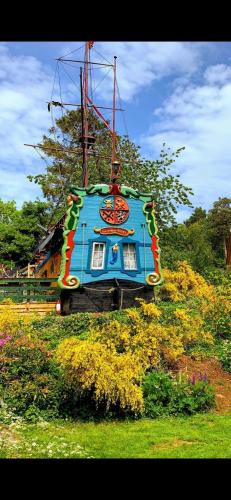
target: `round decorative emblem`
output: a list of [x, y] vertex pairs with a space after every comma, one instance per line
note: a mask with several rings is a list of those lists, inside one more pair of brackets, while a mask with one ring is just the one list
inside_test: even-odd
[[100, 206], [100, 214], [103, 220], [109, 224], [117, 225], [122, 224], [128, 219], [129, 215], [129, 207], [127, 202], [121, 196], [115, 195], [116, 196], [111, 195], [103, 200]]

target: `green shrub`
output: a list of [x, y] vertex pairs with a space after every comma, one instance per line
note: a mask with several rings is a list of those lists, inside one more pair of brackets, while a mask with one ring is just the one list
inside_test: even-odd
[[183, 384], [177, 384], [176, 386], [170, 406], [170, 414], [184, 414], [189, 415], [194, 414], [198, 412], [203, 412], [207, 411], [215, 405], [214, 389], [207, 381], [199, 380], [195, 383]]
[[32, 332], [38, 335], [40, 339], [46, 342], [48, 349], [55, 349], [57, 346], [64, 338], [72, 336], [78, 336], [85, 335], [93, 321], [94, 315], [89, 313], [84, 313], [74, 314], [67, 316], [57, 316], [57, 314], [51, 313], [45, 317], [34, 321], [31, 326], [32, 326]]
[[230, 300], [226, 299], [227, 298], [217, 296], [215, 301], [207, 305], [207, 310], [204, 314], [204, 320], [206, 327], [216, 338], [225, 339], [229, 339], [231, 336], [231, 305]]
[[160, 416], [169, 414], [168, 408], [172, 398], [173, 382], [171, 378], [167, 373], [160, 371], [155, 371], [148, 373], [144, 378], [143, 387], [143, 393], [145, 405], [145, 413], [147, 417], [154, 418]]
[[59, 414], [59, 408], [64, 388], [64, 383], [59, 369], [55, 363], [51, 358], [49, 353], [46, 349], [43, 342], [36, 340], [33, 341], [24, 335], [17, 335], [1, 349], [0, 358], [1, 385], [0, 396], [4, 403], [16, 414], [32, 420], [31, 415], [41, 416], [45, 418], [56, 418]]
[[217, 286], [227, 286], [231, 284], [231, 275], [224, 267], [223, 269], [221, 264], [220, 268], [217, 267], [204, 269], [203, 271], [203, 275], [206, 280], [211, 284]]
[[154, 418], [162, 416], [181, 414], [190, 415], [197, 412], [207, 411], [215, 405], [214, 390], [207, 380], [189, 381], [178, 381], [173, 379], [170, 374], [160, 371], [153, 371], [145, 376], [143, 384], [143, 390], [145, 405], [145, 413], [147, 417]]
[[231, 373], [231, 342], [230, 340], [226, 340], [222, 342], [222, 343], [219, 347], [219, 354], [218, 356], [223, 368], [227, 371]]

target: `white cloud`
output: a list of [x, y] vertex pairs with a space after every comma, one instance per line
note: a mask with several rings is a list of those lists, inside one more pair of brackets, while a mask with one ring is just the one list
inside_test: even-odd
[[[117, 76], [121, 97], [125, 101], [129, 101], [133, 99], [139, 91], [151, 85], [154, 80], [159, 80], [170, 75], [184, 75], [184, 77], [191, 75], [200, 67], [202, 60], [202, 49], [208, 44], [197, 42], [198, 43], [184, 42], [98, 42], [94, 46], [91, 53], [91, 59], [96, 61], [113, 63], [114, 54], [118, 57], [117, 62]], [[99, 95], [106, 100], [111, 100], [112, 90], [113, 71], [112, 70], [99, 88]], [[100, 79], [109, 69], [105, 68], [102, 70], [95, 70], [95, 75], [101, 73]], [[98, 55], [99, 52], [107, 61]], [[99, 79], [95, 76], [97, 84]]]
[[230, 138], [231, 120], [231, 66], [222, 65], [209, 66], [204, 73], [204, 80], [201, 84], [193, 85], [189, 83], [177, 86], [172, 93], [155, 113], [155, 122], [146, 137], [142, 136], [142, 144], [147, 153], [158, 155], [161, 145], [165, 142], [173, 149], [183, 146], [187, 147], [175, 165], [175, 171], [181, 174], [182, 181], [193, 188], [195, 195], [193, 203], [208, 209], [219, 196], [231, 196], [231, 142]]
[[24, 143], [34, 144], [38, 143], [43, 135], [51, 124], [47, 108], [46, 102], [51, 91], [52, 79], [48, 70], [43, 68], [42, 63], [34, 57], [28, 56], [12, 56], [8, 47], [4, 44], [0, 44], [0, 141], [1, 145], [0, 152], [0, 195], [5, 199], [15, 197], [19, 202], [33, 197], [39, 194], [38, 187], [34, 186], [26, 179], [26, 175], [40, 173], [44, 166], [43, 161], [39, 161], [34, 149], [24, 146]]
[[223, 84], [231, 80], [231, 67], [224, 64], [216, 64], [218, 65], [214, 65], [207, 68], [204, 74], [205, 79], [211, 84]]
[[0, 171], [0, 177], [1, 181], [0, 186], [0, 198], [6, 201], [11, 200], [16, 200], [18, 209], [20, 208], [23, 202], [26, 201], [33, 200], [37, 197], [42, 198], [40, 190], [38, 186], [34, 184], [29, 182], [24, 172], [17, 171], [13, 170], [7, 170], [5, 169]]

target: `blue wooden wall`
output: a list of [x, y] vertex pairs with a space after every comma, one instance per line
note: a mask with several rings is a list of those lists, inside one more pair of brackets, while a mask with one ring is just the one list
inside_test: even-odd
[[[144, 203], [143, 201], [125, 197], [130, 209], [129, 216], [126, 222], [122, 224], [114, 226], [128, 229], [135, 229], [135, 234], [124, 237], [116, 235], [103, 235], [94, 232], [94, 227], [100, 228], [109, 227], [114, 227], [110, 224], [108, 224], [101, 218], [99, 210], [102, 202], [105, 197], [97, 195], [86, 195], [84, 198], [84, 204], [80, 212], [77, 229], [75, 233], [74, 240], [75, 245], [71, 259], [70, 274], [78, 276], [81, 282], [85, 284], [89, 282], [115, 278], [120, 279], [126, 279], [142, 283], [146, 283], [145, 276], [154, 270], [154, 261], [151, 249], [151, 238], [148, 232], [148, 228], [143, 210]], [[106, 243], [105, 267], [101, 270], [91, 270], [90, 267], [93, 242], [99, 242], [101, 241]], [[131, 242], [136, 244], [137, 260], [137, 271], [128, 271], [124, 269], [122, 249], [122, 244]], [[110, 264], [112, 257], [112, 247], [116, 242], [119, 246], [118, 258], [115, 264]], [[141, 227], [144, 223], [146, 228]]]

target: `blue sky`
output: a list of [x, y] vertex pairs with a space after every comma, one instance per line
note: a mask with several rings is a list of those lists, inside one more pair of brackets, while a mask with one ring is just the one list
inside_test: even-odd
[[[195, 195], [192, 199], [194, 205], [209, 209], [214, 201], [220, 197], [231, 195], [230, 167], [231, 161], [231, 42], [95, 42], [91, 54], [92, 60], [103, 62], [101, 55], [111, 62], [117, 54], [118, 82], [129, 137], [140, 146], [142, 154], [151, 159], [158, 159], [163, 141], [173, 150], [182, 146], [186, 148], [174, 165], [173, 173], [180, 173], [182, 182], [193, 188]], [[45, 169], [45, 165], [34, 149], [25, 147], [24, 143], [37, 144], [52, 124], [46, 101], [50, 100], [52, 91], [56, 64], [55, 59], [82, 46], [83, 42], [12, 42], [0, 43], [0, 196], [5, 200], [16, 199], [19, 207], [23, 201], [43, 197], [39, 187], [27, 181], [26, 175], [35, 175]], [[79, 102], [78, 88], [79, 84], [78, 68], [61, 64], [60, 75], [63, 100], [67, 102]], [[110, 106], [112, 97], [112, 72], [109, 73], [95, 91], [95, 101], [100, 105]], [[94, 69], [94, 87], [102, 79], [108, 70]], [[126, 133], [122, 113], [118, 114], [117, 126], [120, 133]], [[190, 214], [191, 210], [180, 208], [177, 220], [182, 221]], [[53, 100], [60, 100], [58, 78], [56, 80], [53, 95]], [[83, 53], [81, 49], [68, 57], [82, 58]], [[55, 110], [56, 116], [61, 112]]]

